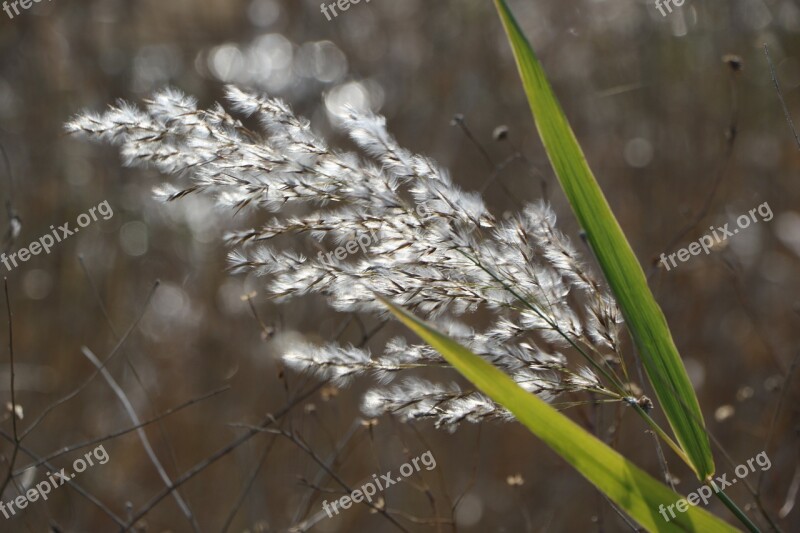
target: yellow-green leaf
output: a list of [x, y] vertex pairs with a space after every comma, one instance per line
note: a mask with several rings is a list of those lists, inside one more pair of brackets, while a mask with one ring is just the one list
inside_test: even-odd
[[[438, 352], [482, 392], [507, 409], [536, 436], [542, 440], [617, 505], [647, 530], [663, 532], [700, 531], [706, 533], [739, 531], [700, 507], [689, 507], [685, 513], [675, 512], [675, 519], [666, 511], [666, 507], [678, 501], [681, 497], [539, 398], [523, 389], [504, 373], [456, 342], [404, 310], [381, 298], [395, 316]], [[662, 504], [669, 521], [665, 520], [658, 510]]]
[[648, 377], [679, 444], [684, 451], [698, 477], [703, 481], [714, 472], [714, 462], [700, 407], [662, 311], [650, 291], [643, 271], [586, 161], [578, 142], [535, 54], [504, 0], [494, 0], [512, 48], [539, 134], [559, 181], [613, 291], [644, 364]]

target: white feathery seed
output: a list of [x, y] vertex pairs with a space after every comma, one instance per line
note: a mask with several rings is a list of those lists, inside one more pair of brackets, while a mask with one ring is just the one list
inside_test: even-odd
[[[244, 118], [255, 117], [264, 132], [253, 131], [219, 105], [199, 110], [195, 100], [174, 89], [164, 89], [145, 102], [144, 110], [122, 101], [102, 114], [83, 113], [65, 126], [70, 133], [118, 147], [125, 166], [151, 167], [174, 179], [155, 189], [156, 198], [170, 203], [190, 194], [210, 194], [221, 211], [257, 210], [275, 214], [262, 226], [231, 232], [227, 237], [232, 272], [253, 272], [265, 276], [267, 292], [279, 303], [314, 293], [323, 295], [334, 311], [385, 316], [386, 311], [374, 295], [379, 293], [427, 319], [508, 374], [524, 388], [549, 400], [566, 391], [597, 390], [603, 385], [588, 367], [572, 373], [564, 356], [551, 350], [571, 347], [573, 343], [590, 347], [596, 352], [618, 352], [621, 316], [611, 296], [583, 265], [567, 238], [555, 228], [555, 213], [543, 202], [532, 203], [516, 216], [499, 221], [488, 210], [479, 194], [463, 192], [434, 161], [401, 148], [387, 130], [385, 118], [349, 110], [342, 125], [362, 154], [339, 152], [314, 133], [308, 120], [296, 117], [286, 103], [228, 86], [227, 97], [233, 110]], [[454, 372], [433, 349], [398, 338], [390, 340], [377, 356], [364, 349], [330, 343], [322, 346], [296, 345], [282, 355], [288, 367], [343, 384], [364, 373], [376, 376], [382, 386], [366, 394], [363, 407], [369, 417], [391, 412], [406, 419], [431, 419], [439, 426], [453, 428], [463, 421], [511, 420], [510, 414], [482, 394], [409, 376], [422, 367]], [[345, 260], [323, 261], [319, 248], [329, 251], [365, 235], [370, 237], [367, 253], [349, 253]], [[490, 312], [493, 321], [484, 331], [476, 331], [455, 319], [481, 309]], [[398, 374], [406, 377], [397, 385], [386, 385]], [[547, 351], [538, 347], [536, 341], [553, 347]]]

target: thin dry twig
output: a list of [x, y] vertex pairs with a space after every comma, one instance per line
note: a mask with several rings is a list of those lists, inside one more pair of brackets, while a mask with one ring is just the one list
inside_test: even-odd
[[[355, 490], [347, 484], [336, 472], [329, 468], [324, 460], [317, 455], [305, 441], [293, 432], [285, 430], [259, 427], [245, 426], [238, 425], [241, 427], [245, 427], [252, 430], [280, 435], [286, 438], [306, 454], [316, 463], [338, 484], [348, 493], [352, 493]], [[409, 531], [393, 517], [386, 509], [368, 501], [360, 502], [366, 505], [382, 515], [390, 522], [402, 531], [407, 532]]]
[[[104, 513], [118, 525], [122, 526], [126, 523], [97, 498], [79, 485], [74, 479], [68, 478], [64, 482], [79, 494], [89, 501]], [[23, 444], [20, 443], [18, 449], [36, 461], [40, 461], [42, 458], [33, 452]], [[14, 437], [0, 428], [0, 436], [9, 442], [14, 442]], [[47, 468], [53, 471], [59, 471], [53, 464], [43, 460], [42, 464]]]
[[783, 109], [785, 116], [787, 122], [798, 146], [799, 151], [800, 149], [800, 137], [795, 127], [787, 105], [785, 101], [775, 69], [774, 65], [770, 57], [767, 44], [765, 42], [763, 46], [765, 52], [766, 58], [770, 68], [771, 77]]
[[778, 514], [781, 519], [785, 519], [794, 508], [798, 493], [800, 490], [800, 464], [798, 464], [796, 468], [794, 476], [789, 488], [783, 505]]
[[288, 529], [288, 531], [296, 532], [307, 531], [322, 520], [325, 519], [325, 512], [319, 511], [302, 521], [298, 522], [301, 516], [305, 515], [308, 511], [312, 500], [320, 491], [320, 487], [328, 471], [332, 470], [339, 459], [343, 450], [351, 441], [357, 433], [363, 426], [360, 420], [356, 420], [351, 426], [349, 430], [335, 447], [326, 462], [326, 468], [320, 468], [317, 474], [310, 484], [313, 490], [306, 493], [296, 511], [292, 522], [295, 524]]
[[4, 146], [0, 143], [0, 154], [2, 155], [7, 171], [9, 190], [8, 197], [6, 201], [6, 207], [9, 226], [4, 239], [3, 246], [3, 253], [9, 253], [21, 230], [21, 220], [16, 211], [15, 207], [14, 192], [15, 188], [11, 164]]
[[[20, 438], [22, 442], [53, 410], [71, 400], [86, 388], [95, 378], [100, 373], [100, 369], [95, 369], [91, 376], [75, 389], [57, 401], [47, 406], [44, 410], [24, 432]], [[103, 369], [119, 351], [126, 341], [131, 333], [135, 330], [143, 316], [160, 282], [156, 281], [148, 294], [140, 312], [134, 321], [103, 362], [102, 367]]]
[[[100, 291], [91, 275], [82, 255], [79, 253], [78, 258], [80, 265], [102, 314], [115, 342], [119, 342], [120, 338], [101, 295]], [[134, 377], [136, 381], [143, 393], [151, 412], [155, 412], [155, 406], [150, 392], [145, 385], [133, 363], [123, 347], [121, 349], [122, 358]], [[167, 449], [172, 468], [177, 471], [177, 462], [174, 449], [163, 425], [159, 420], [157, 427], [162, 441]], [[143, 431], [140, 430], [138, 434], [142, 435]]]
[[233, 506], [232, 507], [221, 530], [221, 533], [226, 533], [229, 529], [251, 490], [277, 440], [277, 437], [273, 435], [266, 444], [260, 455], [256, 467], [252, 471]]
[[46, 461], [50, 461], [77, 450], [96, 445], [130, 433], [166, 418], [186, 408], [227, 391], [230, 390], [230, 386], [225, 386], [193, 399], [187, 401], [175, 407], [169, 409], [158, 415], [137, 424], [118, 431], [113, 432], [101, 437], [64, 447], [38, 461], [25, 466], [14, 472], [15, 477], [22, 475], [25, 470], [43, 465]]
[[[710, 212], [720, 186], [726, 174], [733, 155], [736, 141], [738, 137], [738, 109], [737, 74], [741, 68], [741, 64], [728, 62], [730, 69], [730, 83], [731, 105], [729, 125], [726, 131], [726, 141], [724, 153], [711, 187], [697, 213], [691, 218], [690, 222], [663, 247], [664, 250], [671, 250], [685, 238], [690, 232], [694, 230]], [[658, 258], [654, 258], [647, 275], [649, 280], [658, 270]]]
[[[791, 381], [800, 361], [800, 353], [798, 353], [793, 360], [784, 378], [781, 386], [782, 390], [777, 403], [773, 411], [767, 436], [763, 449], [768, 452], [772, 444], [775, 428], [790, 388]], [[757, 484], [756, 493], [760, 495], [764, 477], [764, 469], [759, 474], [759, 478]]]
[[[446, 521], [439, 521], [439, 511], [435, 496], [426, 478], [424, 473], [420, 470], [420, 490], [422, 490], [426, 496], [431, 507], [434, 517], [436, 517], [436, 529], [437, 533], [442, 533], [441, 525]], [[424, 449], [431, 450], [432, 446], [427, 441], [417, 426], [412, 425], [411, 428], [416, 437], [424, 447]], [[408, 447], [405, 447], [407, 461], [411, 461], [413, 459], [408, 452]], [[408, 482], [413, 483], [413, 481]]]
[[[88, 347], [84, 346], [81, 350], [82, 354], [96, 367], [109, 386], [118, 398], [134, 425], [140, 425], [141, 421], [126, 394], [92, 351]], [[171, 486], [172, 480], [163, 467], [155, 453], [144, 430], [140, 427], [136, 431], [147, 454], [166, 486]], [[173, 491], [173, 496], [179, 507], [191, 524], [195, 531], [200, 531], [199, 526], [190, 508], [178, 491]]]
[[[162, 490], [144, 505], [142, 509], [133, 514], [130, 518], [122, 527], [122, 531], [128, 531], [157, 505], [172, 492], [202, 472], [220, 459], [226, 456], [241, 445], [262, 432], [258, 429], [254, 428], [236, 438], [228, 444], [197, 464], [175, 479], [172, 485]], [[269, 414], [258, 428], [267, 428], [319, 391], [327, 382], [321, 381], [289, 402], [280, 410], [274, 414]]]
[[723, 257], [723, 262], [728, 269], [733, 282], [737, 297], [743, 310], [750, 321], [755, 332], [763, 344], [769, 357], [782, 376], [787, 376], [787, 371], [785, 364], [781, 358], [781, 350], [768, 330], [768, 325], [747, 296], [747, 285], [744, 280], [741, 271], [733, 261]]
[[10, 378], [11, 411], [11, 415], [14, 445], [10, 460], [7, 474], [0, 488], [0, 495], [2, 495], [11, 479], [20, 446], [20, 440], [17, 429], [17, 418], [15, 388], [14, 354], [13, 343], [13, 326], [7, 278], [4, 278], [4, 285], [5, 299], [8, 317], [9, 337]]
[[[341, 456], [344, 449], [353, 439], [359, 430], [363, 428], [362, 421], [358, 419], [352, 423], [347, 432], [334, 447], [334, 449], [331, 453], [326, 462], [329, 468], [333, 468]], [[307, 513], [311, 502], [316, 494], [316, 491], [311, 491], [305, 494], [294, 515], [293, 522], [299, 521], [300, 517]], [[316, 487], [321, 486], [326, 474], [326, 469], [320, 469], [311, 484]]]
[[[509, 163], [505, 162], [500, 165], [496, 164], [484, 146], [477, 139], [472, 133], [466, 123], [465, 117], [461, 114], [454, 115], [451, 125], [458, 126], [467, 138], [477, 149], [486, 163], [491, 175], [481, 192], [499, 177], [502, 169]], [[507, 197], [517, 209], [521, 209], [521, 205], [502, 180], [499, 183], [501, 189]]]

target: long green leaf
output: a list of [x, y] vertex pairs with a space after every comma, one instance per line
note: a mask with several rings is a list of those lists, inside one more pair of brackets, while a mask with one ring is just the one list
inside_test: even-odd
[[509, 39], [542, 142], [561, 185], [582, 227], [615, 296], [637, 347], [654, 390], [679, 444], [685, 451], [697, 476], [703, 481], [714, 472], [714, 462], [700, 407], [663, 314], [649, 288], [643, 271], [587, 163], [577, 140], [536, 56], [504, 0], [494, 0]]
[[[643, 527], [650, 531], [668, 532], [679, 531], [727, 532], [738, 530], [699, 507], [691, 507], [684, 513], [676, 513], [675, 519], [666, 511], [666, 507], [677, 502], [681, 497], [539, 398], [523, 389], [504, 373], [486, 361], [409, 313], [380, 297], [397, 318], [437, 351], [482, 392], [507, 409], [523, 424]], [[663, 505], [669, 521], [665, 520], [658, 510]]]

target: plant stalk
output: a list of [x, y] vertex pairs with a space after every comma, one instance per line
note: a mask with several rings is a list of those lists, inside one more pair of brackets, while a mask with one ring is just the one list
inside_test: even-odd
[[714, 493], [722, 502], [739, 520], [751, 533], [761, 533], [760, 530], [749, 518], [725, 492], [718, 489], [712, 479], [708, 484], [714, 489]]

